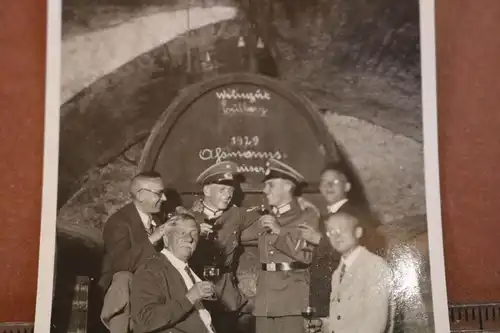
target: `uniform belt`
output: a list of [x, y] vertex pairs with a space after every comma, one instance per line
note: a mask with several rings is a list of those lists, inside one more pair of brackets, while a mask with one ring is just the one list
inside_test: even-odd
[[288, 271], [300, 269], [305, 269], [309, 267], [309, 265], [299, 262], [294, 262], [288, 263], [285, 262], [281, 263], [262, 263], [262, 270], [265, 271]]

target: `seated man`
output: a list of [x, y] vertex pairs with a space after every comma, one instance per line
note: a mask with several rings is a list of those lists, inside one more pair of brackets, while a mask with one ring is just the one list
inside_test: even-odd
[[137, 270], [132, 280], [131, 291], [131, 312], [135, 333], [157, 332], [172, 333], [215, 333], [210, 314], [203, 306], [202, 300], [212, 296], [214, 292], [214, 286], [211, 282], [203, 281], [191, 270], [187, 263], [195, 250], [199, 239], [199, 226], [191, 215], [179, 214], [166, 221], [165, 235], [163, 239], [165, 247], [161, 252], [156, 254]]
[[330, 243], [334, 250], [341, 254], [341, 263], [332, 276], [329, 315], [329, 319], [316, 319], [307, 323], [308, 332], [322, 332], [321, 326], [326, 326], [323, 332], [348, 333], [385, 333], [392, 332], [393, 320], [393, 305], [391, 301], [391, 294], [392, 272], [385, 260], [381, 257], [372, 253], [358, 244], [363, 232], [356, 217], [343, 212], [338, 212], [328, 216], [325, 221], [326, 234]]

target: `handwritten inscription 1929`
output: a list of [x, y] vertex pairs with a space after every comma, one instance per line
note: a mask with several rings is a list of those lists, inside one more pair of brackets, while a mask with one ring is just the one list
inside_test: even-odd
[[271, 96], [269, 92], [259, 89], [258, 89], [253, 92], [241, 92], [237, 89], [223, 89], [220, 91], [215, 92], [217, 98], [220, 104], [220, 109], [223, 115], [230, 116], [240, 115], [260, 117], [267, 117], [269, 110], [264, 106], [257, 103], [260, 101], [267, 101], [271, 100]]
[[261, 139], [257, 136], [232, 136], [229, 140], [229, 146], [225, 147], [217, 146], [218, 147], [200, 149], [199, 154], [199, 158], [204, 161], [211, 160], [216, 163], [226, 160], [231, 160], [237, 162], [239, 166], [239, 172], [264, 173], [266, 172], [265, 162], [269, 159], [272, 158], [280, 160], [286, 158], [286, 154], [279, 149], [273, 150], [262, 151], [257, 148]]

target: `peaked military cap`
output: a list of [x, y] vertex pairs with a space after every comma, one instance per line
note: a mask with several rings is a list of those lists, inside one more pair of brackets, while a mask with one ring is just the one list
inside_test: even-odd
[[210, 166], [206, 169], [197, 177], [196, 182], [204, 186], [210, 184], [222, 184], [234, 186], [235, 181], [234, 176], [238, 173], [237, 169], [238, 165], [236, 163], [229, 161], [223, 161], [218, 163], [217, 163]]
[[290, 166], [283, 162], [272, 158], [268, 160], [267, 165], [266, 175], [265, 176], [264, 181], [271, 179], [278, 178], [287, 179], [292, 181], [297, 184], [301, 184], [301, 183], [305, 182], [305, 178], [296, 170]]

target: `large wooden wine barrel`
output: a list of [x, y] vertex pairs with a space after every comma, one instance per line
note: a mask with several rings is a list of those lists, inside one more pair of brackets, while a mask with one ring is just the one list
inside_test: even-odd
[[[154, 127], [146, 144], [139, 166], [140, 171], [155, 170], [161, 174], [169, 189], [166, 211], [180, 203], [189, 208], [195, 198], [202, 195], [202, 188], [194, 182], [201, 171], [218, 161], [229, 160], [237, 162], [243, 177], [240, 195], [235, 198], [235, 204], [246, 206], [261, 204], [264, 199], [261, 193], [267, 159], [271, 157], [284, 161], [292, 166], [305, 176], [307, 183], [302, 192], [305, 197], [317, 205], [324, 206], [318, 188], [319, 174], [326, 163], [334, 163], [347, 174], [352, 182], [351, 200], [357, 202], [360, 208], [369, 211], [363, 187], [345, 154], [329, 132], [320, 115], [305, 98], [281, 81], [256, 74], [234, 73], [219, 76], [185, 88], [161, 116]], [[242, 257], [240, 269], [243, 276], [253, 273], [258, 260], [255, 249], [249, 248]], [[312, 283], [328, 286], [331, 275], [323, 271], [318, 263], [313, 270]], [[328, 296], [318, 292], [311, 302], [318, 303], [314, 298], [318, 297], [325, 308], [328, 304]]]

